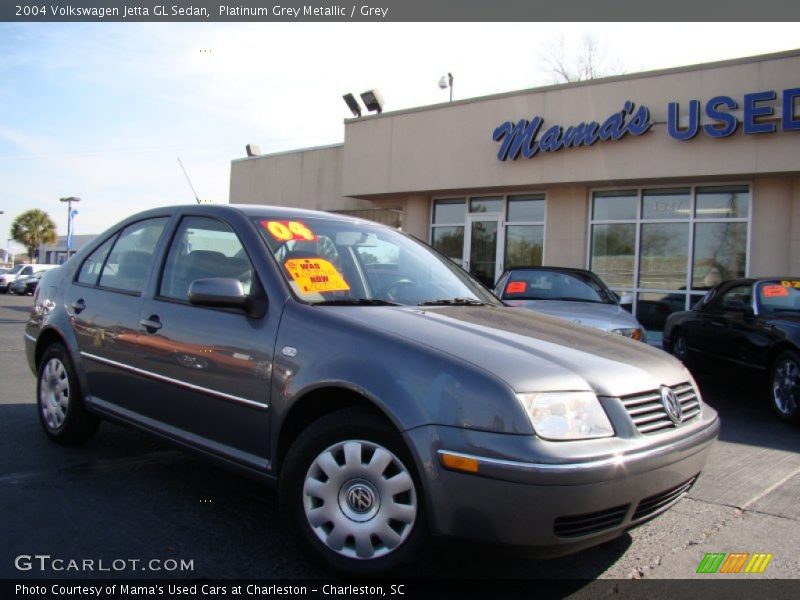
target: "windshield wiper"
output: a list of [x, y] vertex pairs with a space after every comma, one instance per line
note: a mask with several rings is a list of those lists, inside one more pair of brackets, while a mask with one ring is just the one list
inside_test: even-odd
[[417, 306], [438, 306], [461, 305], [467, 305], [474, 306], [485, 305], [485, 303], [479, 300], [470, 298], [449, 298], [445, 299], [439, 299], [420, 302]]
[[561, 297], [559, 298], [553, 298], [553, 300], [562, 301], [578, 302], [591, 303], [599, 303], [604, 304], [606, 303], [599, 300], [594, 300], [585, 298], [571, 297]]
[[316, 306], [321, 305], [339, 305], [362, 306], [402, 306], [398, 303], [379, 299], [357, 298], [343, 298], [339, 299], [334, 299], [321, 301], [311, 303]]

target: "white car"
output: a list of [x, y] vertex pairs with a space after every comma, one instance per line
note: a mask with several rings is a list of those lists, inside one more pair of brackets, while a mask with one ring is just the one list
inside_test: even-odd
[[0, 275], [0, 293], [7, 293], [9, 290], [9, 285], [19, 278], [28, 277], [40, 272], [57, 268], [61, 265], [43, 264], [20, 264], [13, 268], [10, 272]]

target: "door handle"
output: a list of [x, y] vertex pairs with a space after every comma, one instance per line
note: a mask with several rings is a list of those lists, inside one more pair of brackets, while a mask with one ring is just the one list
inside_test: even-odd
[[153, 334], [162, 327], [162, 323], [157, 315], [151, 315], [149, 318], [140, 320], [139, 324], [144, 327], [147, 332]]
[[84, 299], [83, 300], [82, 298], [75, 301], [71, 304], [71, 307], [75, 313], [76, 314], [78, 314], [85, 310], [86, 306]]

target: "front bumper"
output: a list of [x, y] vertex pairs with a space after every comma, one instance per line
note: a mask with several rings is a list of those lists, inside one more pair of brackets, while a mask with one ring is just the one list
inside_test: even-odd
[[[513, 436], [438, 426], [425, 426], [405, 433], [417, 457], [426, 456], [420, 461], [432, 529], [438, 535], [467, 538], [485, 542], [527, 547], [536, 555], [544, 557], [568, 554], [612, 539], [667, 510], [687, 492], [703, 468], [720, 426], [715, 413], [706, 406], [702, 420], [687, 430], [674, 435], [657, 436], [659, 441], [635, 444], [627, 451], [566, 462], [536, 462], [515, 459], [513, 449], [530, 448], [530, 436]], [[442, 451], [478, 459], [478, 473], [471, 474], [449, 470], [443, 467], [440, 459]]]

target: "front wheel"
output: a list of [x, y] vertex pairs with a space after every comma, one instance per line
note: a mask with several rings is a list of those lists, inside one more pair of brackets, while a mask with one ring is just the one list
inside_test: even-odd
[[48, 436], [55, 441], [62, 444], [78, 444], [86, 441], [94, 435], [99, 425], [99, 418], [86, 410], [71, 360], [63, 345], [56, 343], [47, 348], [39, 366], [37, 385], [38, 410], [41, 424]]
[[360, 409], [345, 409], [322, 417], [299, 436], [287, 454], [280, 482], [281, 506], [305, 551], [327, 567], [349, 575], [374, 575], [390, 572], [419, 557], [427, 534], [420, 484], [410, 454], [398, 433], [381, 418]]
[[775, 361], [772, 368], [770, 382], [770, 391], [771, 403], [779, 418], [788, 421], [800, 421], [800, 354], [790, 350], [780, 354]]

